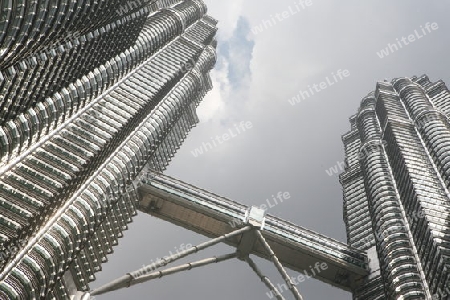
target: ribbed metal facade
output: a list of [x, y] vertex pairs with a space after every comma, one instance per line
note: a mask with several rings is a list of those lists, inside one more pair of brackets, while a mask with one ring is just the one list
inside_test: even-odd
[[379, 82], [375, 90], [363, 99], [358, 113], [350, 118], [351, 130], [343, 136], [346, 155], [346, 168], [340, 177], [344, 192], [344, 217], [349, 245], [362, 250], [376, 250], [375, 260], [379, 260], [379, 272], [375, 268], [363, 287], [354, 293], [354, 299], [368, 300], [379, 299], [441, 299], [448, 291], [450, 284], [450, 137], [450, 93], [442, 80], [432, 84], [426, 75], [419, 77], [393, 79], [391, 82]]
[[0, 252], [0, 299], [68, 299], [73, 290], [86, 291], [110, 253], [136, 212], [137, 188], [147, 169], [164, 170], [189, 131], [199, 121], [194, 110], [212, 85], [208, 73], [215, 63], [215, 42], [216, 21], [206, 15], [206, 7], [201, 0], [163, 0], [151, 1], [85, 0], [69, 1], [28, 0], [24, 1], [4, 1], [0, 13]]

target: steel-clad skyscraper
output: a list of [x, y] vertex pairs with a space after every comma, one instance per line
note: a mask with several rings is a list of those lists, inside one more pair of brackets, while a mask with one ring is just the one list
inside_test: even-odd
[[[206, 14], [206, 6], [201, 0], [16, 0], [0, 3], [0, 299], [85, 299], [177, 272], [234, 258], [247, 262], [276, 298], [282, 299], [283, 286], [275, 286], [250, 257], [255, 255], [272, 261], [296, 300], [304, 299], [284, 267], [307, 274], [344, 290], [353, 291], [356, 299], [428, 299], [448, 292], [450, 256], [450, 193], [450, 94], [442, 82], [430, 83], [427, 77], [398, 79], [378, 84], [376, 91], [364, 98], [359, 112], [351, 118], [352, 130], [343, 137], [348, 165], [340, 178], [344, 188], [344, 217], [347, 227], [349, 246], [271, 215], [266, 215], [263, 209], [243, 205], [161, 174], [189, 131], [198, 121], [195, 110], [207, 91], [212, 88], [208, 73], [216, 62], [216, 21]], [[183, 256], [224, 241], [234, 248], [232, 253], [150, 273], [153, 267], [129, 273], [93, 291], [89, 286], [138, 210], [210, 237], [212, 240], [191, 248]], [[181, 258], [177, 253], [158, 262], [158, 268]]]
[[64, 0], [60, 1], [34, 0], [2, 1], [0, 16], [0, 277], [0, 299], [68, 299], [74, 291], [89, 290], [88, 283], [94, 280], [96, 274], [136, 212], [137, 197], [136, 190], [147, 168], [163, 171], [190, 129], [199, 121], [194, 110], [211, 86], [208, 73], [215, 63], [216, 21], [206, 15], [206, 7], [201, 0], [94, 0]]
[[349, 245], [368, 252], [371, 259], [371, 274], [361, 288], [354, 293], [355, 299], [446, 299], [450, 282], [450, 108], [450, 93], [442, 81], [431, 83], [426, 75], [419, 77], [393, 79], [391, 82], [378, 82], [376, 90], [363, 99], [358, 113], [350, 118], [351, 130], [343, 136], [346, 155], [346, 168], [340, 178], [344, 191], [344, 215]]

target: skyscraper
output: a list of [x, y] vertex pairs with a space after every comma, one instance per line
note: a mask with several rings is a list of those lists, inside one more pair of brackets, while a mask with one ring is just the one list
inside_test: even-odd
[[109, 254], [136, 212], [137, 197], [136, 190], [147, 169], [163, 170], [190, 130], [198, 121], [195, 108], [212, 85], [208, 73], [215, 63], [215, 35], [217, 22], [206, 14], [206, 7], [201, 0], [69, 1], [52, 2], [39, 0], [4, 2], [0, 15], [0, 178], [0, 299], [67, 299], [77, 291], [86, 291]]
[[346, 168], [340, 177], [344, 193], [344, 217], [349, 245], [368, 251], [372, 273], [361, 288], [354, 293], [354, 299], [448, 299], [448, 288], [450, 284], [450, 143], [450, 93], [442, 81], [430, 82], [427, 76], [394, 79], [390, 82], [379, 82], [375, 90], [363, 98], [358, 113], [350, 118], [351, 130], [342, 137], [345, 146], [346, 160]]

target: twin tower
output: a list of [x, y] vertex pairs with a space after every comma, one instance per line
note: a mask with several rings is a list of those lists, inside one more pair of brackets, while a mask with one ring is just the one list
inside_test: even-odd
[[358, 113], [350, 118], [351, 130], [342, 137], [345, 147], [347, 167], [340, 177], [344, 192], [344, 217], [349, 245], [367, 251], [371, 260], [375, 262], [372, 273], [366, 283], [354, 293], [356, 299], [448, 299], [450, 295], [450, 123], [450, 94], [443, 81], [431, 82], [426, 75], [419, 77], [393, 79], [391, 82], [379, 82], [375, 90], [363, 99]]
[[[47, 0], [5, 1], [0, 14], [0, 232], [0, 299], [69, 299], [80, 291], [90, 291], [89, 286], [137, 212], [140, 197], [137, 191], [150, 171], [163, 171], [191, 128], [197, 123], [196, 108], [208, 90], [212, 88], [209, 73], [216, 61], [216, 21], [208, 16], [205, 4], [200, 0], [60, 0], [57, 5]], [[450, 272], [450, 121], [450, 95], [443, 82], [431, 83], [426, 76], [379, 82], [375, 91], [364, 98], [357, 114], [351, 118], [351, 131], [343, 136], [347, 166], [340, 178], [344, 189], [344, 218], [348, 235], [348, 251], [341, 250], [343, 257], [350, 252], [365, 260], [360, 266], [368, 274], [353, 286], [354, 299], [437, 299], [448, 292]], [[308, 237], [313, 238], [315, 233], [308, 231]]]
[[86, 291], [107, 258], [135, 215], [138, 198], [136, 190], [147, 169], [163, 171], [190, 130], [198, 121], [195, 110], [207, 91], [212, 88], [209, 73], [216, 61], [215, 46], [216, 21], [205, 14], [207, 9], [202, 0], [159, 0], [155, 1], [95, 0], [29, 1], [4, 1], [0, 19], [0, 159], [0, 299], [69, 299], [77, 291]]

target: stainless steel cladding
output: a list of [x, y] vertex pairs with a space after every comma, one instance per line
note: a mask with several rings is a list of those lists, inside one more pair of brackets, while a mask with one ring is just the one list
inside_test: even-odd
[[[2, 254], [0, 280], [0, 299], [68, 299], [73, 285], [80, 291], [86, 291], [109, 254], [136, 213], [137, 189], [148, 168], [163, 171], [197, 120], [195, 109], [211, 86], [208, 73], [216, 63], [215, 46], [216, 21], [206, 15], [206, 7], [201, 0], [176, 1], [172, 0], [100, 1], [61, 1], [57, 6], [43, 0], [4, 2], [0, 18], [0, 125], [0, 247]], [[16, 252], [8, 251], [11, 245], [18, 245]]]
[[350, 119], [352, 130], [343, 136], [346, 153], [346, 168], [340, 177], [344, 190], [344, 220], [346, 224], [348, 241], [350, 245], [362, 250], [374, 249], [380, 265], [367, 280], [365, 285], [354, 293], [355, 299], [435, 299], [450, 285], [450, 262], [448, 258], [450, 251], [450, 221], [449, 166], [450, 154], [450, 124], [448, 120], [450, 104], [450, 94], [444, 83], [440, 81], [433, 83], [425, 76], [395, 79], [390, 82], [378, 82], [376, 90], [363, 99], [358, 113]]

